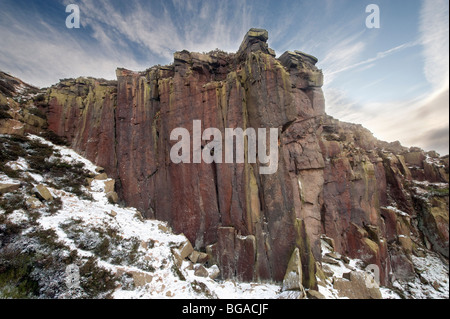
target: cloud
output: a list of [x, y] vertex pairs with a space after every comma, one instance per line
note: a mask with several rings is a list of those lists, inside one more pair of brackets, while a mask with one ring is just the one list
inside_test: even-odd
[[326, 82], [329, 86], [336, 78], [336, 75], [350, 68], [351, 65], [355, 65], [354, 62], [364, 50], [367, 44], [361, 41], [353, 42], [359, 36], [357, 35], [343, 41], [340, 45], [336, 47], [326, 55], [321, 64], [326, 75]]
[[426, 133], [423, 137], [426, 141], [430, 148], [431, 149], [436, 150], [440, 150], [439, 152], [442, 154], [449, 154], [448, 148], [449, 142], [449, 127], [448, 125], [441, 128], [438, 128], [432, 129]]
[[0, 34], [2, 41], [0, 48], [0, 68], [18, 77], [31, 84], [43, 87], [55, 83], [62, 78], [81, 76], [103, 77], [111, 79], [115, 78], [115, 69], [120, 65], [126, 64], [131, 67], [140, 67], [139, 63], [130, 55], [114, 52], [111, 43], [107, 43], [102, 33], [97, 32], [96, 37], [102, 41], [97, 45], [88, 45], [86, 41], [77, 37], [77, 31], [70, 32], [63, 26], [58, 27], [50, 24], [37, 12], [33, 12], [26, 15], [20, 13], [12, 14], [5, 12], [0, 12]]
[[[407, 145], [412, 145], [419, 146], [427, 150], [435, 150], [442, 154], [449, 154], [449, 136], [448, 132], [449, 122], [449, 92], [448, 88], [439, 92], [435, 92], [433, 95], [418, 102], [412, 110], [403, 116], [403, 121], [401, 121], [402, 127], [400, 134]], [[396, 130], [396, 133], [401, 130]]]
[[[109, 79], [115, 79], [115, 68], [122, 67], [137, 70], [143, 70], [155, 64], [167, 64], [173, 62], [173, 52], [185, 49], [192, 51], [204, 52], [219, 48], [229, 51], [237, 51], [243, 36], [258, 18], [253, 19], [253, 8], [245, 1], [157, 1], [148, 2], [132, 0], [126, 2], [102, 0], [79, 0], [82, 29], [69, 31], [62, 25], [49, 24], [38, 10], [31, 6], [22, 11], [12, 5], [0, 12], [0, 35], [2, 42], [0, 49], [0, 68], [13, 74], [34, 85], [47, 86], [57, 82], [61, 78], [83, 76], [103, 77]], [[64, 6], [74, 1], [68, 0], [59, 0], [61, 5], [61, 15], [65, 18]]]
[[331, 88], [324, 89], [324, 93], [326, 101], [327, 113], [330, 114], [336, 118], [349, 122], [357, 123], [361, 123], [367, 116], [361, 111], [362, 107], [360, 103], [353, 99], [348, 96], [350, 96], [348, 92], [335, 88]]
[[[339, 68], [336, 70], [330, 70], [327, 74], [327, 76], [332, 78], [333, 80], [335, 75], [340, 73], [361, 67], [368, 66], [366, 65], [373, 66], [373, 63], [381, 59], [385, 58], [402, 50], [418, 45], [420, 43], [418, 41], [414, 42], [411, 42], [403, 44], [382, 52], [378, 52], [375, 57], [370, 58], [356, 63], [345, 65], [345, 62], [343, 67]], [[358, 52], [362, 48], [356, 47], [356, 49], [350, 47], [346, 49], [352, 54], [358, 53]], [[344, 49], [343, 51], [340, 51], [341, 55], [347, 53]]]
[[125, 10], [124, 5], [114, 1], [98, 0], [81, 0], [80, 7], [85, 16], [83, 24], [96, 30], [103, 30], [102, 36], [106, 42], [118, 38], [124, 38], [132, 45], [141, 47], [148, 51], [149, 55], [154, 54], [171, 62], [174, 52], [185, 49], [193, 51], [209, 51], [216, 48], [236, 50], [242, 37], [250, 27], [252, 12], [251, 7], [247, 5], [246, 1], [187, 1], [173, 0], [169, 2], [162, 2], [158, 7], [155, 3], [148, 5], [141, 1], [133, 0], [127, 1]]
[[420, 18], [420, 40], [423, 47], [423, 53], [425, 58], [424, 69], [424, 73], [428, 81], [438, 89], [444, 86], [448, 88], [449, 84], [449, 4], [448, 0], [423, 0]]
[[[395, 47], [379, 53], [374, 57], [360, 61], [355, 60], [365, 46], [357, 47], [357, 39], [351, 39], [329, 54], [330, 59], [323, 60], [326, 79], [330, 77], [324, 90], [327, 102], [327, 112], [342, 120], [361, 124], [371, 130], [378, 139], [389, 141], [399, 140], [406, 146], [418, 146], [426, 150], [435, 150], [442, 154], [449, 154], [449, 47], [449, 35], [448, 0], [423, 0], [420, 16], [418, 39]], [[379, 102], [375, 100], [370, 102], [359, 100], [352, 98], [352, 94], [336, 86], [337, 77], [352, 70], [360, 70], [373, 65], [379, 60], [397, 53], [405, 49], [422, 45], [424, 81], [407, 89], [409, 98]], [[384, 80], [380, 78], [359, 88], [368, 88]], [[346, 54], [351, 55], [342, 63], [338, 64]], [[427, 87], [427, 82], [431, 84], [431, 88], [424, 92], [423, 88]], [[418, 91], [425, 93], [418, 95]], [[332, 57], [335, 53], [337, 58]]]
[[426, 94], [405, 100], [394, 101], [379, 103], [380, 102], [366, 103], [349, 98], [349, 93], [338, 89], [327, 89], [325, 93], [328, 108], [327, 112], [339, 119], [344, 121], [361, 124], [373, 132], [375, 136], [381, 140], [390, 142], [398, 140], [405, 146], [417, 146], [427, 150], [435, 150], [444, 155], [449, 153], [449, 141], [448, 130], [449, 124], [448, 120], [449, 116], [449, 90], [445, 89], [435, 92], [430, 95]]

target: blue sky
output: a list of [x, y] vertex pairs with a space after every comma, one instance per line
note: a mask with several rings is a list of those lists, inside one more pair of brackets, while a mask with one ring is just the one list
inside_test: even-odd
[[[406, 146], [419, 146], [427, 150], [436, 149], [442, 154], [448, 154], [449, 145], [449, 0], [443, 0], [190, 0], [45, 0], [0, 0], [0, 69], [40, 87], [52, 85], [62, 78], [84, 76], [90, 76], [114, 79], [117, 66], [139, 71], [157, 64], [168, 64], [172, 62], [174, 52], [185, 49], [204, 53], [216, 48], [231, 52], [237, 51], [246, 32], [253, 26], [269, 30], [269, 45], [280, 55], [287, 50], [300, 50], [317, 56], [325, 75], [325, 92], [328, 114], [345, 121], [363, 124], [379, 138], [388, 141], [400, 140]], [[78, 4], [81, 12], [81, 29], [67, 29], [65, 7], [69, 4]], [[365, 24], [368, 15], [365, 11], [367, 4], [376, 4], [380, 7], [381, 29], [368, 29]]]

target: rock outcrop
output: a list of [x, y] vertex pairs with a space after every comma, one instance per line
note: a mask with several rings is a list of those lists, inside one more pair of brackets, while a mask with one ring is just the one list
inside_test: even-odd
[[20, 184], [6, 184], [0, 183], [0, 194], [4, 194], [15, 191], [20, 188]]
[[382, 296], [377, 285], [369, 275], [362, 273], [351, 272], [348, 275], [349, 280], [343, 279], [336, 279], [334, 282], [334, 287], [339, 293], [340, 297], [345, 297], [351, 299], [382, 299]]
[[26, 133], [31, 133], [35, 134], [47, 128], [47, 121], [45, 113], [40, 106], [45, 105], [45, 97], [39, 89], [28, 84], [6, 73], [0, 71], [0, 134], [9, 134], [22, 135]]
[[[116, 191], [125, 203], [142, 211], [146, 217], [168, 221], [176, 233], [184, 233], [196, 251], [208, 253], [211, 260], [218, 264], [222, 278], [283, 281], [293, 252], [299, 251], [302, 281], [305, 288], [317, 288], [316, 273], [321, 260], [320, 238], [323, 234], [332, 239], [337, 252], [380, 267], [381, 284], [389, 284], [393, 276], [406, 276], [415, 269], [408, 266], [412, 255], [417, 252], [417, 247], [427, 246], [448, 258], [448, 186], [435, 183], [448, 183], [448, 158], [441, 158], [436, 154], [403, 147], [398, 143], [387, 143], [376, 140], [370, 132], [359, 125], [343, 123], [326, 115], [322, 72], [316, 67], [317, 59], [300, 51], [286, 52], [277, 59], [267, 44], [268, 34], [266, 30], [251, 29], [236, 54], [215, 51], [205, 54], [183, 51], [174, 53], [174, 64], [167, 66], [155, 66], [143, 72], [134, 72], [123, 69], [117, 69], [117, 82], [89, 79], [66, 80], [48, 89], [46, 97], [50, 106], [46, 109], [49, 129], [68, 140], [74, 149], [104, 168], [108, 175], [116, 180]], [[212, 127], [224, 132], [225, 128], [277, 128], [279, 133], [279, 159], [277, 172], [271, 175], [259, 174], [262, 163], [225, 164], [219, 163], [175, 164], [170, 161], [170, 151], [176, 142], [170, 139], [172, 129], [184, 127], [193, 136], [193, 120], [200, 120], [204, 129]]]

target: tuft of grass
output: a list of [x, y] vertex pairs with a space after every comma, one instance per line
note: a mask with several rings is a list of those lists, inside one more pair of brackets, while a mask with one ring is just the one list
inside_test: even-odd
[[80, 275], [81, 277], [80, 284], [82, 288], [87, 294], [89, 298], [93, 298], [106, 297], [110, 296], [113, 291], [116, 287], [116, 280], [113, 274], [109, 271], [98, 266], [98, 265], [94, 257], [90, 257], [80, 269]]
[[5, 249], [0, 252], [0, 298], [25, 299], [35, 298], [39, 292], [39, 283], [32, 278], [31, 274], [34, 268], [35, 261], [32, 255], [28, 254], [24, 254], [19, 251]]
[[29, 113], [42, 119], [47, 120], [47, 116], [43, 111], [38, 108], [32, 108], [28, 109], [28, 111]]
[[62, 137], [53, 132], [54, 131], [47, 130], [40, 134], [40, 136], [56, 145], [61, 146], [69, 146], [69, 144], [66, 138], [64, 137]]
[[17, 210], [22, 209], [27, 210], [25, 199], [22, 193], [18, 192], [17, 192], [5, 194], [4, 195], [0, 197], [0, 207], [4, 210], [6, 215], [8, 215], [12, 213]]
[[[7, 97], [12, 97], [15, 92], [15, 89], [13, 84], [18, 84], [18, 82], [13, 80], [14, 81], [0, 81], [0, 93], [2, 93]], [[13, 83], [10, 83], [11, 82]]]
[[55, 214], [60, 210], [61, 210], [63, 206], [63, 202], [62, 202], [61, 198], [57, 197], [58, 198], [54, 198], [48, 205], [48, 210], [51, 215]]
[[40, 94], [36, 96], [33, 100], [35, 102], [44, 102], [45, 100], [45, 96], [44, 94]]
[[53, 148], [47, 145], [43, 144], [38, 141], [34, 140], [30, 140], [28, 143], [28, 147], [27, 149], [28, 153], [27, 160], [31, 169], [40, 174], [45, 173], [50, 171], [53, 165], [47, 160], [52, 156], [54, 152]]
[[94, 250], [95, 255], [101, 258], [102, 259], [106, 259], [111, 255], [110, 248], [110, 239], [107, 237], [103, 237], [102, 241], [101, 242]]
[[4, 173], [9, 177], [15, 179], [19, 178], [20, 176], [20, 172], [17, 171], [12, 169], [8, 166], [7, 166], [2, 163], [0, 163], [0, 171]]
[[[6, 215], [0, 215], [0, 225], [3, 225], [3, 227], [0, 227], [0, 238], [2, 238], [2, 240], [6, 239], [11, 238], [14, 236], [20, 235], [22, 230], [21, 226], [11, 223], [8, 219]], [[0, 260], [1, 258], [1, 253], [0, 255]]]
[[5, 164], [10, 161], [16, 161], [19, 157], [23, 157], [27, 155], [27, 153], [20, 141], [18, 136], [11, 136], [8, 138], [4, 137], [0, 137], [0, 164]]
[[37, 228], [35, 232], [33, 233], [33, 237], [38, 239], [41, 245], [48, 247], [52, 249], [63, 249], [66, 247], [62, 243], [58, 241], [58, 237], [55, 231], [52, 229], [45, 230], [40, 228]]
[[445, 196], [449, 196], [449, 188], [432, 188], [428, 190], [432, 193], [432, 194], [436, 196], [440, 196], [444, 197]]

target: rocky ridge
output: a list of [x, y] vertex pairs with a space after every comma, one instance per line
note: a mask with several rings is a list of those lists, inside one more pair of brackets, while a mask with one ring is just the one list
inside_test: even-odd
[[[49, 129], [67, 140], [74, 149], [105, 169], [108, 175], [116, 180], [115, 189], [123, 202], [142, 211], [145, 217], [167, 221], [177, 233], [184, 233], [198, 253], [208, 253], [218, 266], [223, 279], [235, 278], [242, 281], [271, 280], [282, 282], [290, 265], [301, 265], [302, 288], [317, 289], [323, 261], [321, 238], [330, 238], [337, 253], [360, 260], [367, 265], [377, 265], [380, 270], [380, 284], [389, 286], [419, 277], [414, 261], [432, 251], [439, 253], [448, 264], [448, 157], [441, 157], [435, 153], [376, 140], [370, 132], [359, 125], [343, 123], [326, 115], [322, 90], [323, 74], [316, 66], [317, 59], [300, 51], [286, 52], [277, 59], [275, 53], [267, 46], [268, 34], [266, 30], [252, 29], [246, 36], [238, 52], [230, 54], [217, 50], [207, 54], [192, 53], [185, 51], [175, 53], [173, 65], [157, 66], [141, 73], [117, 69], [118, 82], [82, 78], [62, 81], [45, 92], [43, 102], [36, 107], [47, 115]], [[214, 127], [219, 128], [278, 127], [280, 133], [279, 150], [280, 156], [278, 173], [266, 176], [258, 175], [259, 164], [206, 164], [174, 165], [168, 157], [174, 142], [169, 140], [171, 129], [185, 127], [192, 132], [192, 120], [202, 120], [203, 128]], [[2, 123], [10, 123], [11, 119], [4, 119]]]

